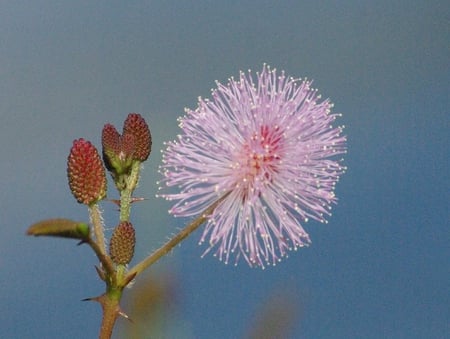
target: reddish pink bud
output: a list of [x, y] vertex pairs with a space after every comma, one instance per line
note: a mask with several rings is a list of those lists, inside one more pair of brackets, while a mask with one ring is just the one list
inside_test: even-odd
[[151, 151], [152, 140], [150, 131], [148, 126], [146, 122], [143, 117], [139, 114], [135, 113], [130, 113], [127, 117], [124, 123], [123, 132], [123, 136], [130, 134], [134, 136], [135, 144], [134, 155], [134, 159], [141, 161], [145, 161], [148, 157]]
[[67, 171], [70, 189], [78, 202], [89, 205], [103, 199], [106, 195], [106, 190], [107, 190], [105, 170], [99, 155], [95, 147], [90, 142], [81, 138], [74, 141], [68, 157], [67, 167]]
[[120, 152], [120, 135], [116, 129], [112, 124], [105, 124], [102, 131], [102, 144], [103, 152], [106, 152], [115, 154], [119, 154]]
[[114, 263], [121, 265], [128, 264], [131, 260], [134, 254], [135, 240], [135, 231], [131, 223], [124, 221], [119, 224], [115, 229], [112, 235], [110, 242], [110, 249], [109, 247], [111, 258]]
[[121, 149], [123, 153], [126, 157], [134, 158], [134, 155], [136, 151], [135, 149], [136, 145], [136, 141], [134, 135], [128, 134], [123, 134], [120, 139], [121, 143]]

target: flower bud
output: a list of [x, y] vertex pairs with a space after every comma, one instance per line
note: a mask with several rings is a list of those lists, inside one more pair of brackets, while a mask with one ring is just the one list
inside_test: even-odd
[[143, 117], [139, 114], [135, 113], [130, 113], [127, 117], [124, 123], [123, 132], [124, 136], [129, 134], [134, 136], [135, 143], [134, 148], [134, 159], [142, 162], [147, 159], [151, 151], [152, 140], [150, 131], [148, 126], [146, 122]]
[[119, 224], [115, 229], [112, 235], [110, 242], [110, 247], [109, 249], [112, 261], [119, 265], [124, 265], [128, 264], [131, 260], [134, 254], [135, 240], [135, 231], [131, 223], [124, 221]]
[[103, 199], [106, 195], [107, 186], [105, 170], [97, 150], [90, 142], [81, 138], [74, 141], [68, 157], [67, 166], [67, 170], [69, 185], [72, 193], [78, 202], [89, 205]]
[[132, 135], [121, 136], [113, 125], [107, 123], [102, 130], [102, 152], [106, 168], [113, 173], [118, 175], [126, 173], [130, 170], [132, 163], [135, 145], [134, 136]]

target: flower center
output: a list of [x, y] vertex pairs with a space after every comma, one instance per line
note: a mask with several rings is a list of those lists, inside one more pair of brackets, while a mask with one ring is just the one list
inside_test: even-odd
[[238, 162], [241, 173], [237, 184], [243, 191], [243, 200], [246, 200], [250, 195], [259, 196], [266, 185], [272, 182], [274, 176], [278, 171], [278, 164], [280, 160], [280, 153], [282, 137], [279, 126], [273, 126], [262, 125], [258, 131], [253, 133], [247, 143], [245, 143], [240, 153]]

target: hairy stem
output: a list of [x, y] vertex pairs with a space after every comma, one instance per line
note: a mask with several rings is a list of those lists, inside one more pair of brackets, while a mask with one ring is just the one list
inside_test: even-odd
[[131, 208], [132, 194], [137, 185], [139, 178], [140, 168], [141, 164], [137, 161], [133, 161], [132, 167], [130, 175], [126, 177], [125, 182], [125, 186], [120, 192], [120, 221], [129, 221], [130, 213]]
[[96, 299], [101, 304], [103, 312], [103, 316], [99, 335], [99, 339], [110, 339], [112, 335], [113, 329], [117, 318], [121, 313], [119, 303], [121, 295], [121, 291], [110, 291]]
[[137, 275], [143, 272], [147, 268], [153, 264], [173, 249], [177, 245], [188, 236], [197, 229], [200, 225], [204, 223], [213, 212], [214, 210], [220, 203], [228, 194], [227, 193], [215, 202], [193, 221], [184, 228], [177, 234], [162, 246], [158, 249], [152, 253], [152, 254], [130, 269], [125, 280], [128, 281], [132, 279]]
[[94, 232], [95, 240], [99, 248], [99, 251], [104, 255], [106, 255], [105, 239], [104, 234], [103, 220], [102, 218], [100, 209], [98, 204], [94, 202], [94, 204], [88, 206], [91, 223], [92, 223]]
[[103, 252], [98, 244], [90, 238], [85, 242], [90, 245], [93, 250], [101, 263], [106, 272], [108, 277], [110, 277], [115, 278], [115, 274], [114, 265], [110, 257], [104, 252]]

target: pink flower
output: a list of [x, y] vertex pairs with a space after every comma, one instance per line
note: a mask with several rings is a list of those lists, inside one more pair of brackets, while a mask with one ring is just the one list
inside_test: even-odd
[[[212, 100], [199, 98], [198, 107], [195, 111], [187, 109], [185, 116], [178, 120], [182, 133], [176, 141], [167, 143], [160, 172], [164, 175], [163, 197], [176, 202], [169, 212], [177, 216], [196, 216], [226, 193], [230, 193], [216, 208], [206, 224], [200, 243], [207, 241], [209, 246], [204, 254], [214, 249], [217, 256], [226, 263], [234, 256], [236, 264], [241, 256], [252, 266], [274, 265], [291, 250], [310, 244], [310, 238], [301, 225], [311, 219], [324, 222], [336, 200], [334, 192], [336, 182], [345, 170], [337, 156], [346, 152], [346, 137], [342, 135], [343, 127], [333, 127], [332, 123], [340, 114], [331, 114], [332, 103], [328, 100], [321, 100], [316, 90], [311, 88], [311, 82], [290, 78], [265, 65], [254, 82], [251, 72], [247, 74], [241, 72], [239, 82], [231, 78], [226, 86], [217, 82], [217, 89], [212, 91]], [[167, 187], [178, 186], [179, 193], [169, 192]]]

